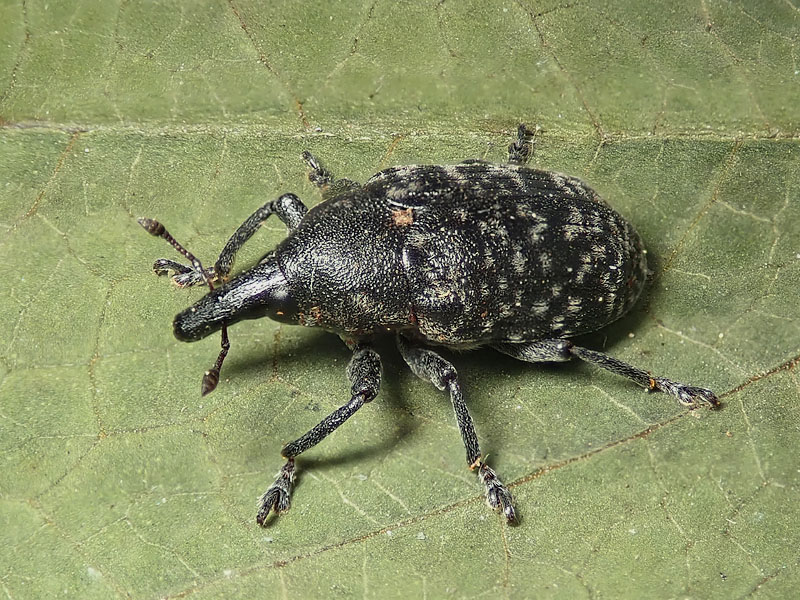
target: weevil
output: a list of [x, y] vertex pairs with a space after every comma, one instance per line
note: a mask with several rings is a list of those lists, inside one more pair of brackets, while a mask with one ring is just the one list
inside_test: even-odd
[[[286, 462], [259, 501], [257, 522], [263, 526], [272, 511], [279, 514], [288, 511], [298, 455], [318, 444], [379, 394], [382, 360], [372, 344], [379, 335], [392, 334], [402, 357], [416, 376], [449, 393], [470, 469], [477, 471], [489, 505], [512, 523], [517, 517], [510, 491], [484, 459], [455, 367], [433, 348], [469, 349], [486, 346], [525, 362], [557, 362], [578, 358], [629, 379], [648, 390], [666, 392], [688, 407], [720, 405], [713, 391], [658, 377], [606, 354], [576, 345], [569, 338], [603, 328], [629, 311], [641, 294], [647, 274], [646, 252], [636, 230], [580, 179], [527, 167], [533, 133], [520, 124], [504, 165], [473, 159], [451, 166], [417, 165], [393, 167], [378, 172], [362, 185], [347, 179], [336, 179], [310, 152], [303, 153], [311, 182], [321, 189], [323, 201], [310, 210], [291, 192], [261, 206], [232, 234], [214, 265], [206, 269], [155, 220], [139, 219], [151, 234], [165, 238], [189, 260], [188, 266], [165, 258], [154, 262], [156, 274], [169, 274], [180, 287], [205, 283], [212, 291], [174, 318], [174, 334], [180, 341], [195, 341], [222, 330], [222, 347], [215, 365], [203, 377], [202, 394], [215, 389], [229, 345], [227, 327], [242, 320], [268, 317], [278, 322], [321, 328], [339, 335], [353, 353], [346, 372], [351, 385], [351, 399], [280, 451]], [[254, 266], [229, 280], [236, 252], [273, 213], [288, 227], [288, 236]]]

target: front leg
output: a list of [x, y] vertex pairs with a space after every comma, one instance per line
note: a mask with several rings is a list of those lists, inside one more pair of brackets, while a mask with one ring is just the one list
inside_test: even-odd
[[289, 511], [292, 486], [295, 478], [295, 457], [318, 444], [341, 425], [365, 404], [371, 402], [377, 395], [380, 387], [381, 373], [381, 362], [378, 353], [367, 344], [356, 344], [353, 356], [347, 368], [347, 374], [351, 384], [351, 398], [349, 402], [334, 411], [301, 437], [285, 445], [280, 453], [287, 459], [275, 481], [260, 498], [256, 521], [263, 527], [270, 513], [273, 509], [277, 515]]
[[422, 379], [432, 382], [439, 390], [449, 390], [454, 411], [466, 452], [466, 460], [470, 470], [478, 469], [478, 475], [484, 486], [486, 499], [491, 508], [501, 511], [509, 523], [516, 521], [516, 515], [511, 494], [492, 469], [483, 461], [472, 419], [464, 400], [456, 371], [452, 365], [432, 350], [416, 345], [402, 336], [398, 336], [397, 343], [402, 356], [413, 372]]
[[208, 280], [214, 283], [221, 283], [227, 279], [232, 268], [236, 254], [266, 220], [274, 213], [287, 226], [290, 232], [295, 230], [302, 220], [308, 210], [299, 198], [295, 194], [288, 193], [263, 205], [246, 219], [231, 236], [222, 250], [214, 266], [206, 268], [204, 275], [191, 265], [185, 265], [169, 259], [157, 259], [152, 268], [157, 275], [163, 275], [173, 271], [172, 280], [181, 287], [192, 286]]

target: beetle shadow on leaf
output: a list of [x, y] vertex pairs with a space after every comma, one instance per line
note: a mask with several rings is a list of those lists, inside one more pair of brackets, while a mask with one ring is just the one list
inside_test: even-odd
[[[291, 427], [290, 438], [277, 440], [268, 432], [250, 444], [247, 461], [264, 465], [266, 469], [277, 468], [280, 462], [277, 453], [279, 446], [301, 436], [328, 414], [349, 400], [349, 387], [344, 371], [352, 355], [335, 335], [321, 331], [298, 330], [302, 334], [288, 333], [284, 327], [282, 343], [262, 347], [264, 351], [243, 352], [226, 366], [226, 379], [245, 374], [256, 381], [266, 375], [271, 378], [275, 364], [284, 382], [287, 374], [296, 368], [309, 374], [298, 376], [315, 385], [332, 383], [330, 391], [323, 398], [305, 389], [296, 388], [294, 395], [303, 397], [314, 414], [312, 419], [304, 412], [301, 421]], [[295, 492], [302, 487], [305, 473], [342, 465], [377, 464], [424, 424], [412, 411], [413, 402], [408, 402], [408, 383], [413, 376], [397, 350], [391, 335], [379, 339], [375, 344], [384, 364], [381, 388], [375, 400], [360, 409], [358, 416], [371, 412], [372, 428], [366, 423], [344, 423], [340, 428], [349, 431], [349, 436], [332, 435], [321, 442], [328, 454], [322, 456], [312, 448], [298, 457], [299, 468], [294, 486]], [[496, 465], [503, 453], [513, 448], [504, 430], [491, 425], [492, 421], [508, 421], [514, 418], [496, 414], [506, 399], [496, 397], [481, 376], [490, 381], [510, 381], [512, 386], [533, 381], [542, 373], [555, 374], [566, 384], [578, 377], [593, 376], [615, 378], [611, 374], [583, 366], [578, 359], [562, 363], [526, 363], [488, 348], [457, 352], [431, 346], [456, 367], [483, 449]], [[648, 318], [641, 301], [634, 310], [618, 321], [596, 332], [575, 338], [576, 343], [614, 355], [620, 344]], [[274, 419], [275, 405], [254, 402], [252, 416], [255, 422], [267, 423]], [[460, 454], [461, 441], [456, 431], [452, 439], [444, 442]], [[448, 395], [430, 386], [430, 397], [441, 395], [441, 400], [449, 404]], [[361, 441], [356, 445], [347, 441], [358, 437], [375, 441]], [[340, 371], [332, 381], [329, 375], [332, 369]], [[266, 459], [271, 453], [275, 449], [275, 462]], [[290, 410], [282, 418], [293, 419]], [[299, 367], [298, 362], [311, 363]]]
[[[637, 386], [601, 369], [593, 367], [576, 358], [563, 362], [548, 362], [532, 363], [516, 359], [487, 347], [461, 353], [443, 352], [443, 356], [453, 363], [460, 375], [467, 403], [474, 420], [484, 453], [493, 455], [495, 462], [505, 448], [509, 448], [509, 442], [502, 431], [486, 425], [491, 421], [509, 421], [514, 419], [513, 413], [507, 417], [492, 415], [501, 409], [508, 413], [509, 407], [501, 408], [508, 399], [492, 397], [503, 385], [494, 386], [480, 381], [481, 374], [491, 381], [506, 382], [511, 389], [521, 385], [535, 383], [537, 378], [546, 375], [563, 379], [565, 387], [577, 378], [596, 377], [595, 383], [602, 386], [605, 379], [612, 383], [616, 381], [637, 391]], [[648, 317], [641, 301], [634, 309], [619, 320], [597, 331], [570, 339], [579, 345], [615, 356], [628, 338], [630, 332], [635, 332]], [[493, 391], [487, 396], [485, 391], [491, 387]]]

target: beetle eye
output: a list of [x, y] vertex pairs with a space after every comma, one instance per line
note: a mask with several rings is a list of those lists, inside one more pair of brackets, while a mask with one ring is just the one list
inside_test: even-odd
[[261, 316], [266, 316], [278, 322], [291, 324], [297, 322], [299, 310], [297, 305], [290, 293], [289, 294], [288, 285], [281, 275], [281, 281], [273, 281], [276, 285], [270, 289], [269, 300], [263, 305], [265, 310], [261, 315], [257, 315], [253, 317], [248, 316], [244, 318], [257, 318]]

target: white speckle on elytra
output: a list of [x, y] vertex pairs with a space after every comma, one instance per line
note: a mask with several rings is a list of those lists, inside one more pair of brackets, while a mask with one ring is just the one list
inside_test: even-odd
[[513, 254], [511, 258], [511, 265], [516, 275], [522, 275], [526, 272], [527, 268], [527, 259], [522, 253], [519, 249], [516, 249]]
[[[587, 255], [582, 258], [583, 264], [579, 267], [578, 272], [575, 279], [577, 283], [582, 283], [588, 273], [589, 274], [592, 270], [591, 258]], [[588, 261], [583, 259], [588, 258]]]
[[563, 226], [563, 237], [565, 241], [570, 242], [579, 237], [584, 231], [583, 227], [576, 225], [568, 225]]
[[514, 183], [519, 190], [523, 189], [525, 186], [523, 181], [517, 169], [510, 171], [511, 178]]
[[567, 223], [575, 225], [582, 225], [584, 218], [583, 212], [577, 207], [573, 205], [569, 207], [569, 214], [567, 218]]
[[541, 238], [543, 233], [547, 231], [549, 227], [546, 222], [540, 222], [530, 228], [528, 233], [530, 237], [533, 242], [538, 242]]
[[608, 225], [607, 220], [596, 214], [589, 218], [589, 230], [594, 233], [600, 235], [605, 235], [609, 232], [614, 233], [614, 229], [613, 225]]
[[389, 199], [401, 199], [407, 195], [407, 188], [398, 186], [392, 186], [387, 190], [386, 194]]
[[541, 316], [545, 315], [549, 310], [549, 303], [541, 301], [542, 302], [535, 302], [531, 304], [531, 308], [534, 313]]
[[542, 252], [539, 256], [539, 261], [544, 272], [550, 271], [552, 264], [552, 260], [550, 254], [546, 252]]

